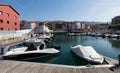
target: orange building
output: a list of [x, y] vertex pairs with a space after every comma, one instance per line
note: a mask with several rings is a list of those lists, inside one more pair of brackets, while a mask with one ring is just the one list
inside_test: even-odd
[[4, 4], [0, 4], [0, 30], [19, 30], [20, 29], [20, 25], [19, 16], [20, 15], [12, 6]]

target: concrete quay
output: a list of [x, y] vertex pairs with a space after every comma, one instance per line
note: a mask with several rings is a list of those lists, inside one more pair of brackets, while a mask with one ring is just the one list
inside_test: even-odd
[[27, 62], [15, 61], [5, 60], [1, 60], [0, 63], [0, 73], [120, 73], [120, 68], [113, 68], [113, 70], [109, 69], [113, 67], [113, 65], [99, 65], [95, 66], [97, 65], [90, 66], [86, 67], [88, 66], [75, 66], [59, 65], [51, 64], [37, 63]]

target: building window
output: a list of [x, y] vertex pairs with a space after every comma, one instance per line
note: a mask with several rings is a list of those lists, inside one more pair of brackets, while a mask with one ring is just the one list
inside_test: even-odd
[[7, 12], [6, 16], [9, 17], [9, 14]]
[[0, 28], [0, 30], [3, 30], [3, 28]]
[[18, 17], [14, 16], [14, 20], [15, 19]]
[[14, 29], [17, 30], [17, 28]]
[[16, 21], [14, 24], [17, 25]]
[[3, 23], [3, 21], [4, 20], [0, 19], [0, 23]]
[[7, 21], [7, 24], [9, 24], [9, 21]]
[[48, 28], [51, 29], [52, 29], [52, 25], [50, 24], [48, 24]]
[[57, 24], [56, 27], [58, 29], [62, 29], [62, 25], [61, 24]]
[[2, 13], [4, 12], [0, 11], [0, 15], [4, 14]]

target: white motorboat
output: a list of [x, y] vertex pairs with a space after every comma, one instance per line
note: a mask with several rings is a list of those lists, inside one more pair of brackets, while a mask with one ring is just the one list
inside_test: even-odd
[[94, 32], [89, 35], [94, 36], [97, 34]]
[[38, 57], [48, 56], [59, 53], [60, 51], [53, 47], [53, 48], [46, 47], [45, 43], [42, 43], [38, 45], [32, 43], [28, 46], [27, 44], [27, 47], [25, 43], [20, 46], [13, 48], [13, 47], [8, 50], [3, 56], [4, 59], [24, 59]]
[[102, 34], [100, 33], [96, 33], [96, 36], [102, 36]]
[[104, 59], [103, 56], [102, 56], [96, 52], [92, 46], [84, 46], [79, 45], [71, 47], [71, 50], [77, 55], [81, 58], [92, 63], [96, 63], [100, 64], [103, 63]]
[[117, 38], [119, 36], [116, 34], [111, 34], [112, 39], [113, 38]]
[[48, 26], [43, 25], [42, 24], [39, 28], [34, 30], [36, 32], [37, 31], [38, 35], [40, 33], [42, 34], [37, 36], [39, 36], [39, 38], [43, 39], [48, 38], [52, 38], [53, 36], [54, 35], [50, 32], [54, 32], [47, 27]]
[[66, 35], [70, 36], [74, 36], [76, 34], [72, 33], [69, 33]]
[[110, 37], [110, 34], [105, 34], [105, 37]]

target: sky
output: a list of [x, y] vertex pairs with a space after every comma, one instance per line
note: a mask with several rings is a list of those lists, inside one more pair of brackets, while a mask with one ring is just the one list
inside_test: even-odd
[[54, 21], [58, 20], [69, 21], [91, 21], [106, 22], [110, 22], [113, 17], [120, 15], [120, 0], [0, 0], [0, 4], [8, 4], [10, 5], [16, 10], [20, 13], [20, 17], [19, 15], [20, 20], [37, 21]]

